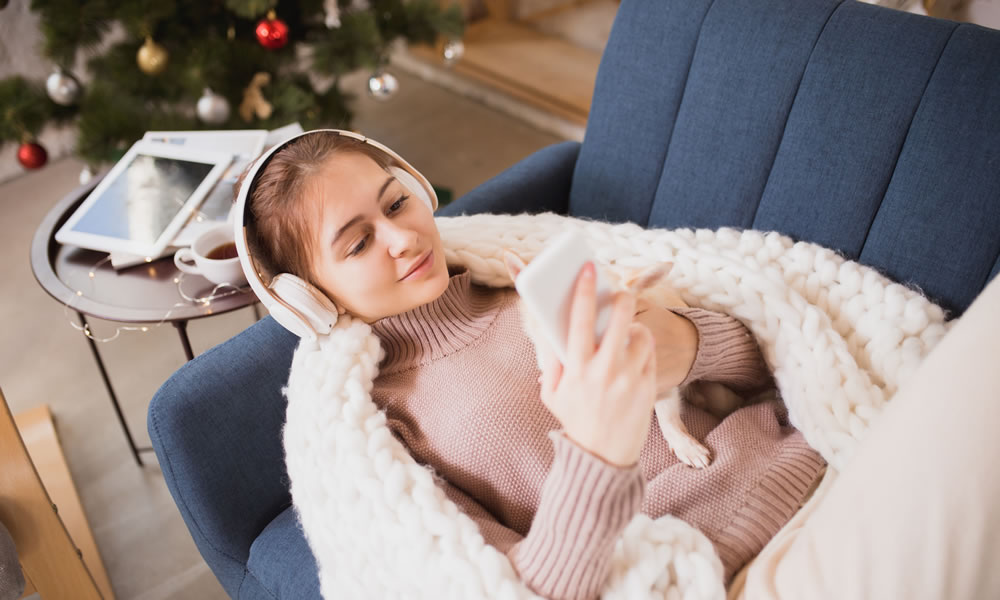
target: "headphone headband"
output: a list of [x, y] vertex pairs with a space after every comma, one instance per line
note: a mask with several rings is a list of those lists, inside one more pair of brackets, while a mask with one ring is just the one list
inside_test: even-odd
[[[292, 286], [287, 285], [289, 279], [299, 279], [291, 274], [275, 274], [271, 283], [265, 283], [249, 251], [247, 240], [247, 224], [250, 213], [247, 208], [250, 196], [257, 183], [257, 178], [269, 162], [279, 151], [300, 138], [315, 134], [335, 134], [356, 139], [372, 146], [398, 163], [400, 168], [390, 168], [398, 179], [413, 179], [401, 182], [411, 188], [415, 184], [423, 189], [411, 189], [426, 201], [433, 212], [438, 206], [438, 199], [433, 188], [425, 177], [394, 151], [376, 141], [351, 131], [336, 129], [317, 129], [298, 134], [273, 146], [256, 159], [244, 176], [237, 194], [233, 221], [235, 242], [241, 266], [254, 293], [275, 319], [283, 326], [301, 337], [312, 339], [329, 333], [336, 321], [338, 311], [324, 294], [300, 279]], [[281, 293], [273, 289], [279, 278], [283, 280]]]

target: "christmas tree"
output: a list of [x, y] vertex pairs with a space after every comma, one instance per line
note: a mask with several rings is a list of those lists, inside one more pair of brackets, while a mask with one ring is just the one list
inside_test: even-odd
[[[439, 0], [193, 0], [31, 0], [31, 10], [39, 14], [45, 42], [43, 52], [55, 67], [44, 83], [14, 76], [0, 82], [0, 143], [20, 143], [18, 159], [29, 169], [45, 163], [45, 150], [35, 141], [43, 126], [50, 122], [74, 122], [77, 129], [76, 153], [91, 165], [115, 161], [148, 130], [270, 129], [297, 121], [305, 128], [325, 127], [350, 128], [350, 96], [338, 86], [340, 75], [359, 68], [371, 68], [370, 92], [384, 98], [394, 91], [394, 80], [382, 71], [387, 64], [391, 44], [401, 39], [409, 43], [435, 43], [440, 37], [452, 44], [450, 55], [454, 55], [464, 28], [461, 11], [455, 4], [443, 9]], [[79, 52], [93, 50], [117, 24], [125, 35], [86, 62], [91, 81], [84, 89], [69, 70]]]

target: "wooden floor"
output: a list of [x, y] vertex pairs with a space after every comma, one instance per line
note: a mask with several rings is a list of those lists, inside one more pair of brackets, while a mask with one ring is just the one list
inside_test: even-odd
[[[27, 261], [32, 233], [50, 207], [77, 184], [82, 162], [67, 158], [0, 185], [0, 290], [0, 314], [4, 314], [0, 351], [0, 383], [14, 414], [45, 403], [51, 407], [59, 437], [115, 594], [119, 600], [212, 599], [227, 597], [201, 558], [165, 486], [157, 464], [140, 469], [133, 462], [84, 337], [69, 325], [69, 314], [36, 284]], [[396, 150], [437, 185], [452, 188], [457, 197], [537, 149], [562, 140], [454, 94], [397, 71], [401, 86], [396, 98], [378, 103], [363, 94], [367, 73], [345, 77], [341, 84], [358, 94], [356, 128]], [[162, 382], [184, 362], [183, 351], [173, 328], [167, 325], [144, 333], [130, 332], [100, 348], [130, 425], [141, 446], [149, 444], [144, 420], [149, 399]], [[253, 323], [252, 313], [248, 310], [190, 323], [189, 334], [196, 354], [222, 342]], [[91, 321], [98, 334], [112, 332], [112, 324]]]
[[[58, 439], [48, 406], [43, 404], [13, 416], [3, 407], [0, 442], [4, 448], [2, 480], [11, 487], [3, 487], [4, 521], [14, 539], [26, 584], [25, 596], [37, 593], [47, 598], [86, 598], [114, 600], [114, 594]], [[11, 520], [10, 510], [15, 510]]]
[[[455, 71], [578, 124], [585, 124], [589, 112], [594, 84], [600, 60], [600, 51], [581, 47], [560, 38], [542, 33], [523, 23], [488, 19], [468, 25], [464, 39], [465, 55], [452, 67]], [[431, 62], [439, 62], [440, 48], [415, 46], [411, 52]]]
[[[531, 13], [523, 18], [505, 18], [494, 13], [467, 23], [463, 39], [465, 55], [449, 68], [468, 81], [479, 83], [582, 128], [586, 125], [601, 55], [607, 43], [618, 7], [618, 0], [577, 0], [570, 3], [560, 3], [546, 10]], [[443, 39], [434, 47], [417, 45], [409, 48], [412, 55], [428, 64], [442, 65]], [[506, 4], [500, 0], [496, 4]]]

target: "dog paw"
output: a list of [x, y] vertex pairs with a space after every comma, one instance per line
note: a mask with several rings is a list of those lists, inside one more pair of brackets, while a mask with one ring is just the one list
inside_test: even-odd
[[702, 469], [708, 466], [711, 462], [711, 455], [709, 450], [694, 438], [688, 434], [678, 432], [678, 435], [673, 435], [667, 438], [668, 444], [680, 461], [694, 468]]

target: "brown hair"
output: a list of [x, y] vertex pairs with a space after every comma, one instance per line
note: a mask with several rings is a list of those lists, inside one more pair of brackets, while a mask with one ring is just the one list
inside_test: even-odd
[[[250, 254], [268, 278], [281, 273], [291, 273], [315, 285], [310, 259], [313, 243], [306, 235], [310, 218], [302, 208], [302, 198], [305, 181], [334, 154], [349, 152], [368, 156], [384, 170], [396, 163], [391, 157], [366, 142], [329, 131], [320, 131], [298, 138], [274, 154], [257, 176], [247, 202], [247, 238]], [[241, 187], [246, 171], [240, 177], [236, 189]]]

